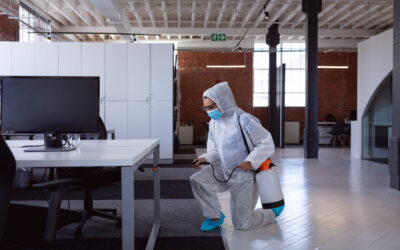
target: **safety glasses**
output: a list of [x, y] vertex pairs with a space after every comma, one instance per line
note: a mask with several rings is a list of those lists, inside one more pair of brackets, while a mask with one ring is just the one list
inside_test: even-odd
[[216, 109], [218, 107], [217, 104], [214, 103], [214, 104], [206, 106], [203, 106], [202, 109], [207, 112], [208, 111], [210, 111]]

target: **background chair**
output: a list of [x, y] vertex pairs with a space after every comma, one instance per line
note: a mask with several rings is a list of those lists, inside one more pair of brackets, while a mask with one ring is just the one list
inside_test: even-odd
[[331, 135], [331, 139], [330, 142], [332, 143], [332, 147], [334, 147], [336, 144], [337, 140], [343, 145], [341, 146], [345, 146], [344, 142], [341, 138], [342, 134], [343, 136], [345, 132], [345, 123], [342, 121], [337, 121], [334, 125], [331, 131], [327, 133]]
[[335, 116], [332, 114], [326, 114], [325, 117], [325, 121], [328, 122], [336, 122], [337, 121]]
[[[116, 209], [94, 209], [92, 191], [102, 186], [113, 184], [121, 179], [121, 173], [120, 168], [112, 167], [105, 168], [99, 167], [101, 168], [67, 168], [57, 169], [57, 177], [61, 179], [67, 178], [80, 180], [78, 181], [76, 189], [85, 190], [84, 201], [84, 208], [81, 214], [82, 215], [82, 219], [76, 228], [74, 235], [79, 237], [82, 233], [82, 229], [87, 220], [94, 216], [110, 219], [116, 221], [116, 227], [121, 227], [121, 217], [116, 216], [117, 212]], [[86, 136], [86, 138], [90, 137], [99, 140], [107, 140], [107, 130], [100, 116], [98, 119], [98, 131], [97, 135], [91, 136]]]

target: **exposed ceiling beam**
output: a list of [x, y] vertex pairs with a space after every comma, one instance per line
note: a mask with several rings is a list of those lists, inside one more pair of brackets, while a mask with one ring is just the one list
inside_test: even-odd
[[247, 22], [254, 16], [257, 10], [259, 10], [261, 3], [262, 5], [261, 0], [257, 0], [257, 2], [253, 4], [253, 6], [252, 7], [243, 20], [241, 27], [242, 28], [243, 28], [247, 26]]
[[211, 10], [212, 4], [213, 3], [209, 0], [208, 0], [206, 13], [205, 14], [204, 23], [203, 27], [206, 28], [207, 28], [207, 26]]
[[229, 25], [229, 28], [232, 28], [234, 26], [236, 18], [239, 14], [239, 13], [242, 8], [243, 4], [243, 0], [240, 0], [240, 1], [237, 5], [235, 10], [234, 11], [233, 15], [231, 17]]
[[324, 19], [320, 19], [319, 23], [319, 27], [321, 27], [327, 23], [328, 23], [335, 18], [340, 15], [341, 15], [341, 13], [347, 9], [349, 9], [350, 5], [348, 4], [343, 4], [342, 6], [332, 11], [332, 12], [328, 17]]
[[[327, 15], [328, 15], [331, 10], [337, 6], [334, 4], [330, 4], [327, 6], [322, 8], [322, 10], [319, 14], [318, 16], [319, 22], [322, 22], [326, 16]], [[305, 15], [302, 11], [302, 14], [298, 20], [296, 20], [297, 23], [301, 23], [303, 22], [305, 18]], [[298, 25], [292, 25], [292, 28], [296, 26]]]
[[[164, 24], [164, 25], [167, 29], [168, 25], [168, 17], [166, 7], [166, 3], [164, 0], [162, 3], [161, 1], [161, 6], [163, 14]], [[168, 34], [167, 38], [170, 39], [170, 37]]]
[[275, 13], [272, 18], [270, 18], [266, 21], [268, 21], [267, 27], [267, 31], [268, 29], [271, 25], [275, 23], [276, 19], [277, 21], [279, 17], [284, 13], [285, 13], [290, 6], [290, 5], [291, 4], [287, 3], [283, 5], [279, 11], [280, 12]]
[[[203, 35], [208, 36], [213, 33], [224, 33], [228, 36], [242, 36], [246, 29], [212, 28], [198, 28], [194, 29], [190, 28], [175, 28], [171, 27], [167, 28], [157, 27], [145, 27], [138, 29], [132, 27], [131, 32], [141, 34], [151, 34], [174, 35]], [[369, 37], [378, 34], [384, 30], [375, 30], [353, 29], [319, 29], [318, 33], [319, 36], [334, 37]], [[90, 27], [82, 26], [78, 27], [74, 26], [69, 26], [62, 29], [61, 28], [61, 32], [116, 32], [116, 28], [111, 26], [105, 27]], [[302, 29], [283, 29], [282, 27], [279, 31], [281, 35], [292, 36], [304, 36], [306, 30]], [[247, 34], [249, 36], [265, 36], [265, 28], [259, 28], [257, 29], [250, 29]]]
[[58, 30], [60, 27], [60, 25], [67, 26], [68, 24], [68, 20], [57, 11], [55, 10], [51, 10], [50, 7], [50, 3], [38, 0], [37, 1], [33, 1], [32, 4], [33, 5], [38, 9], [39, 9], [44, 12], [46, 12], [46, 15], [50, 17], [48, 18], [52, 20], [51, 25]]
[[220, 22], [221, 22], [224, 15], [226, 8], [227, 2], [228, 1], [224, 0], [222, 4], [222, 6], [219, 12], [217, 20], [216, 27], [219, 28], [220, 26]]
[[[231, 50], [235, 44], [233, 41], [227, 41], [218, 43], [210, 41], [192, 40], [185, 41], [175, 40], [170, 40], [177, 43], [177, 49], [197, 49], [195, 50], [204, 49], [226, 49]], [[335, 41], [323, 39], [318, 39], [318, 46], [321, 50], [321, 48], [349, 48], [356, 49], [358, 44], [362, 40], [339, 40]], [[253, 49], [254, 45], [254, 39], [248, 39], [242, 41], [241, 46], [244, 49]], [[294, 40], [291, 42], [303, 42], [305, 41]]]
[[155, 24], [155, 20], [150, 4], [148, 0], [143, 1], [145, 2], [146, 10], [149, 16], [152, 23], [153, 28], [154, 27], [156, 26]]
[[196, 4], [194, 0], [192, 0], [192, 4], [191, 15], [191, 26], [193, 29], [195, 24], [196, 8]]
[[161, 9], [163, 14], [164, 24], [165, 27], [168, 27], [168, 17], [166, 7], [166, 2], [164, 1], [162, 2], [161, 3]]
[[[336, 24], [337, 23], [340, 23], [346, 19], [347, 18], [353, 15], [357, 15], [355, 14], [364, 8], [365, 8], [365, 4], [358, 4], [355, 8], [348, 10], [346, 14], [342, 15], [334, 20]], [[335, 24], [328, 24], [328, 28], [332, 28]]]
[[80, 24], [79, 18], [76, 15], [72, 10], [64, 10], [64, 2], [60, 0], [50, 0], [49, 3], [51, 7], [57, 11], [63, 16], [71, 23], [74, 25], [79, 26]]
[[177, 0], [177, 11], [178, 23], [178, 27], [181, 27], [181, 4], [180, 0]]
[[[355, 23], [359, 21], [360, 19], [364, 18], [364, 15], [361, 14], [354, 17], [353, 17], [349, 20], [346, 21], [349, 23], [340, 26], [340, 28], [347, 28], [351, 26]], [[367, 12], [370, 13], [374, 11], [380, 7], [382, 6], [380, 5], [372, 5], [372, 6], [368, 3], [366, 7], [367, 7]]]
[[281, 20], [279, 20], [280, 25], [282, 26], [286, 24], [288, 22], [300, 11], [301, 11], [301, 5], [299, 4], [296, 8], [289, 13], [286, 17]]
[[374, 14], [370, 14], [367, 18], [362, 20], [363, 21], [358, 22], [358, 24], [354, 25], [352, 28], [356, 29], [362, 26], [366, 26], [364, 25], [376, 19], [378, 16], [383, 15], [387, 12], [392, 11], [393, 7], [393, 5], [389, 5]]
[[135, 6], [135, 3], [131, 2], [129, 2], [129, 6], [136, 19], [138, 22], [139, 27], [143, 27], [142, 20], [142, 19], [138, 13]]
[[[265, 20], [265, 16], [261, 14], [257, 17], [257, 18], [252, 28], [257, 28], [261, 22]], [[271, 11], [272, 7], [273, 9], [274, 3], [275, 2], [269, 2], [271, 3], [267, 4], [266, 9], [266, 11]]]
[[78, 2], [74, 0], [63, 0], [63, 2], [67, 8], [68, 9], [72, 10], [74, 14], [82, 20], [86, 25], [91, 26], [93, 25], [92, 22], [91, 18], [83, 11], [78, 8]]
[[380, 29], [384, 28], [384, 27], [389, 25], [393, 23], [393, 16], [388, 16], [388, 19], [384, 21], [382, 19], [382, 23], [376, 27], [378, 28], [376, 29]]
[[97, 11], [96, 10], [93, 6], [89, 1], [90, 0], [79, 0], [79, 1], [83, 7], [93, 18], [100, 26], [104, 26], [105, 24], [105, 20], [104, 16], [103, 16]]

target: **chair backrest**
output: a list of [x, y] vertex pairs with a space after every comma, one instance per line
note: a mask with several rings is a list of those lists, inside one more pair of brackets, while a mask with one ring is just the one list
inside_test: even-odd
[[99, 115], [97, 125], [97, 132], [95, 133], [93, 133], [84, 134], [80, 137], [84, 140], [106, 140], [108, 135], [107, 136], [107, 131], [103, 121], [101, 117]]
[[0, 135], [0, 241], [2, 240], [7, 220], [7, 215], [9, 204], [12, 184], [15, 176], [16, 167], [16, 163], [13, 155], [7, 144], [5, 142], [1, 134]]
[[106, 140], [107, 138], [107, 131], [104, 123], [101, 117], [99, 115], [98, 120], [98, 138], [96, 139], [102, 140]]
[[337, 121], [334, 125], [331, 131], [330, 132], [331, 134], [336, 135], [340, 135], [344, 133], [345, 127], [345, 123], [342, 121]]

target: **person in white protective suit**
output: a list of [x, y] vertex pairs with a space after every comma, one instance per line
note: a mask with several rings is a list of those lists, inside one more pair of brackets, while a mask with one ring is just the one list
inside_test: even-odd
[[[222, 82], [205, 91], [203, 95], [204, 109], [210, 117], [207, 152], [194, 160], [193, 167], [201, 170], [189, 177], [194, 197], [199, 201], [203, 215], [206, 219], [201, 226], [201, 231], [210, 231], [223, 224], [225, 216], [222, 212], [216, 192], [230, 191], [231, 197], [230, 204], [233, 224], [236, 229], [257, 229], [275, 221], [275, 217], [279, 215], [283, 208], [275, 209], [254, 209], [258, 200], [258, 190], [254, 178], [254, 172], [248, 170], [255, 170], [267, 159], [272, 155], [275, 149], [273, 140], [269, 132], [263, 127], [258, 119], [237, 107], [233, 94], [227, 82]], [[248, 154], [241, 131], [240, 124], [242, 128], [250, 150]], [[239, 166], [240, 169], [236, 169], [227, 183], [222, 183], [217, 180], [227, 180], [234, 169]], [[208, 162], [213, 165], [200, 165]]]

